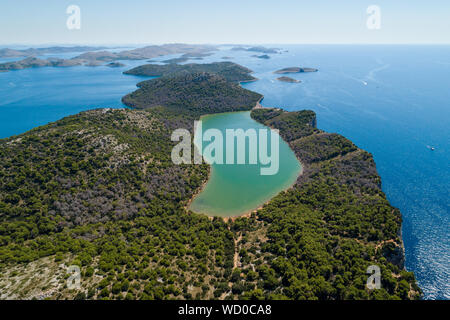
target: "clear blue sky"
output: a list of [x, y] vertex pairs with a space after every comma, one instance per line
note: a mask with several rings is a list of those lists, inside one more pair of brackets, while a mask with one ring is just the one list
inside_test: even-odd
[[[313, 43], [450, 43], [450, 0], [444, 0], [296, 0], [158, 0], [129, 0], [125, 1], [113, 0], [0, 0], [0, 44], [48, 44], [52, 43], [81, 44], [136, 44], [181, 42], [192, 43], [260, 43], [264, 44]], [[67, 15], [66, 8], [73, 3], [81, 8], [81, 30], [68, 30], [66, 26]], [[378, 5], [381, 10], [381, 30], [369, 30], [366, 26], [367, 15], [366, 10], [369, 5]]]

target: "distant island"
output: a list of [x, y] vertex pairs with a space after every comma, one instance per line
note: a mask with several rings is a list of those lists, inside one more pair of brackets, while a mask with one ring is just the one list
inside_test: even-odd
[[68, 47], [57, 46], [53, 47], [39, 48], [17, 49], [12, 49], [8, 48], [0, 49], [0, 58], [8, 58], [25, 57], [38, 56], [48, 54], [55, 54], [77, 52], [81, 52], [103, 50], [107, 48], [105, 47], [81, 46], [74, 46]]
[[293, 83], [301, 83], [301, 80], [294, 79], [290, 77], [282, 76], [284, 77], [278, 77], [277, 80], [279, 81]]
[[281, 74], [296, 73], [315, 72], [319, 71], [317, 70], [319, 69], [311, 68], [293, 67], [289, 67], [287, 68], [281, 69], [274, 72], [276, 74]]
[[9, 62], [0, 64], [0, 71], [6, 72], [12, 70], [19, 70], [28, 68], [45, 67], [49, 66], [54, 67], [64, 67], [77, 66], [82, 64], [82, 62], [78, 60], [72, 59], [63, 59], [55, 58], [41, 59], [33, 57], [29, 57], [19, 61]]
[[[136, 49], [117, 52], [105, 51], [92, 51], [83, 53], [71, 59], [64, 59], [54, 58], [42, 59], [35, 57], [29, 57], [19, 61], [9, 62], [0, 64], [0, 71], [20, 70], [22, 69], [40, 67], [49, 67], [76, 66], [80, 65], [93, 66], [98, 66], [109, 62], [113, 62], [119, 60], [142, 60], [154, 58], [160, 56], [172, 54], [184, 53], [184, 56], [177, 62], [181, 62], [190, 57], [200, 57], [205, 56], [212, 51], [218, 50], [214, 46], [206, 45], [167, 44], [159, 46], [154, 45]], [[33, 52], [38, 49], [31, 49], [25, 52]], [[92, 47], [76, 47], [79, 49]]]
[[114, 68], [120, 67], [124, 67], [125, 65], [125, 64], [117, 62], [112, 62], [108, 64], [106, 64], [106, 66]]
[[162, 61], [164, 63], [180, 63], [185, 62], [191, 59], [196, 60], [201, 60], [205, 57], [212, 55], [212, 52], [203, 52], [200, 50], [197, 52], [191, 52], [183, 54], [181, 57], [177, 58], [170, 59]]
[[270, 59], [270, 56], [266, 54], [262, 55], [252, 55], [252, 57], [255, 57], [261, 59]]
[[172, 64], [164, 65], [150, 64], [139, 66], [124, 72], [124, 74], [143, 76], [151, 76], [156, 77], [182, 74], [203, 73], [213, 73], [225, 78], [227, 80], [233, 82], [247, 82], [254, 81], [257, 79], [251, 75], [251, 70], [242, 66], [236, 64], [232, 62], [214, 62], [216, 63], [204, 64], [183, 64], [185, 65]]
[[[30, 68], [47, 67], [68, 67], [84, 65], [93, 67], [103, 65], [103, 63], [99, 61], [95, 60], [66, 59], [54, 58], [42, 59], [33, 57], [29, 57], [19, 61], [11, 62], [0, 64], [0, 72], [5, 72], [13, 70], [18, 70]], [[126, 65], [118, 62], [112, 62], [104, 65], [110, 67], [122, 67]]]
[[276, 48], [268, 48], [261, 46], [250, 47], [238, 46], [239, 47], [234, 47], [230, 50], [237, 51], [242, 51], [257, 52], [267, 54], [275, 54], [280, 53], [280, 49]]
[[83, 53], [73, 59], [90, 60], [95, 60], [109, 62], [117, 60], [138, 60], [151, 59], [160, 56], [183, 53], [184, 54], [193, 54], [197, 56], [204, 53], [217, 50], [216, 47], [208, 45], [198, 45], [176, 44], [167, 44], [163, 45], [154, 45], [136, 49], [117, 52], [103, 51]]

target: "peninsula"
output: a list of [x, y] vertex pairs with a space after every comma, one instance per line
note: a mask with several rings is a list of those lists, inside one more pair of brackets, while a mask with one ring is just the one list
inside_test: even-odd
[[[416, 299], [421, 295], [413, 274], [404, 270], [403, 244], [400, 236], [401, 216], [399, 210], [391, 206], [383, 193], [372, 155], [356, 146], [345, 137], [318, 130], [314, 111], [285, 112], [279, 109], [260, 108], [252, 110], [263, 96], [239, 86], [239, 82], [252, 78], [248, 69], [232, 63], [224, 62], [215, 64], [178, 66], [173, 64], [161, 66], [149, 65], [130, 70], [132, 74], [159, 74], [158, 78], [141, 82], [138, 89], [122, 99], [131, 109], [102, 109], [87, 111], [0, 141], [0, 298], [104, 299]], [[291, 188], [279, 194], [247, 217], [225, 220], [185, 211], [188, 203], [208, 179], [209, 165], [174, 165], [170, 155], [174, 143], [170, 137], [174, 129], [183, 128], [193, 131], [193, 121], [206, 114], [252, 109], [250, 117], [264, 125], [277, 129], [302, 163], [303, 173]], [[382, 275], [382, 288], [369, 291], [365, 286], [367, 267], [377, 265]], [[83, 276], [80, 288], [69, 290], [65, 284], [66, 267], [78, 265]], [[52, 271], [47, 273], [35, 272], [44, 266]]]

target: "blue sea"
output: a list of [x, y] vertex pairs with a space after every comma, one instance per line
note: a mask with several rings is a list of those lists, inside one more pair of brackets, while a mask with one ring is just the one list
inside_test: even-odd
[[[403, 219], [402, 235], [404, 240], [407, 270], [414, 271], [426, 299], [450, 299], [450, 87], [450, 46], [330, 45], [275, 45], [283, 50], [281, 54], [271, 54], [268, 60], [253, 58], [254, 52], [232, 51], [228, 46], [198, 62], [224, 61], [223, 57], [232, 57], [231, 61], [241, 64], [253, 70], [259, 81], [242, 85], [264, 95], [263, 106], [280, 107], [287, 110], [311, 109], [317, 112], [319, 129], [340, 133], [373, 154], [383, 183], [382, 187], [391, 203], [402, 211]], [[124, 71], [146, 61], [122, 61], [128, 66], [121, 68], [97, 67], [81, 67], [28, 69], [0, 74], [0, 138], [22, 133], [32, 128], [87, 109], [102, 107], [124, 108], [120, 100], [122, 96], [134, 90], [136, 84], [144, 78], [121, 74]], [[289, 66], [317, 67], [320, 72], [288, 75], [303, 82], [298, 84], [279, 82], [273, 71]]]

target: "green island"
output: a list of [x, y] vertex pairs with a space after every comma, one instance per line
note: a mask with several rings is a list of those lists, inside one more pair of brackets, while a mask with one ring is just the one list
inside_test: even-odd
[[[400, 232], [401, 216], [400, 211], [390, 205], [381, 188], [373, 157], [344, 137], [317, 130], [316, 117], [313, 111], [286, 112], [279, 109], [254, 108], [263, 96], [240, 87], [238, 82], [254, 80], [247, 68], [225, 62], [207, 65], [191, 65], [181, 69], [175, 65], [138, 67], [129, 73], [159, 76], [139, 84], [138, 90], [122, 98], [132, 109], [101, 109], [83, 112], [0, 141], [0, 298], [73, 299], [261, 299], [418, 299], [421, 292], [412, 273], [403, 269], [404, 254]], [[214, 218], [187, 210], [187, 205], [208, 179], [209, 165], [174, 165], [170, 156], [174, 144], [169, 137], [175, 128], [193, 129], [193, 121], [205, 114], [250, 110], [253, 119], [266, 126], [278, 129], [281, 137], [288, 143], [302, 164], [303, 172], [292, 187], [274, 197], [260, 209], [246, 216], [232, 219]], [[381, 269], [381, 289], [370, 290], [366, 288], [367, 268], [375, 264]], [[76, 264], [81, 270], [80, 289], [67, 288], [67, 268]]]

